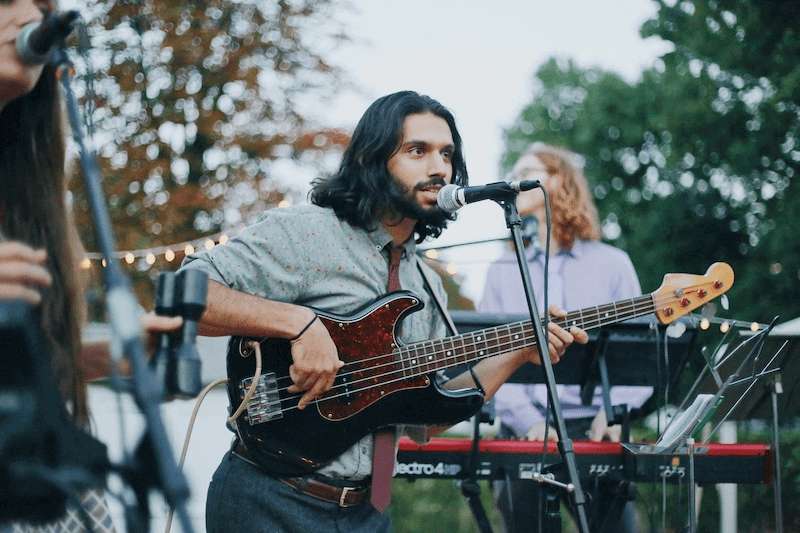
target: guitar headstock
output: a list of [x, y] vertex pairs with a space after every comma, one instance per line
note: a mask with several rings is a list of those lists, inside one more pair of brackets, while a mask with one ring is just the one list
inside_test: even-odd
[[727, 263], [718, 262], [711, 265], [704, 275], [680, 274], [673, 273], [665, 275], [661, 285], [652, 295], [657, 317], [662, 324], [668, 324], [706, 303], [723, 294], [733, 285], [734, 277], [733, 269]]

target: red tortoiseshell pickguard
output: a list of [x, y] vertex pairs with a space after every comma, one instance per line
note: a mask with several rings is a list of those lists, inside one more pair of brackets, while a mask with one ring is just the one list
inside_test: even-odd
[[[374, 309], [361, 319], [348, 322], [333, 320], [320, 314], [320, 319], [326, 327], [338, 349], [340, 359], [346, 363], [339, 373], [339, 379], [346, 378], [351, 385], [349, 394], [343, 395], [341, 389], [322, 396], [317, 406], [321, 416], [329, 420], [342, 420], [359, 412], [383, 398], [397, 391], [428, 386], [431, 380], [424, 374], [412, 376], [420, 373], [404, 366], [397, 351], [394, 330], [404, 312], [418, 305], [417, 299], [412, 297], [400, 297]], [[330, 400], [324, 396], [335, 396]]]

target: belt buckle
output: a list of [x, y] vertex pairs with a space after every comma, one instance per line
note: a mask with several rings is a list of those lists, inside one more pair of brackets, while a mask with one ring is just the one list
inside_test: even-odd
[[350, 505], [346, 503], [346, 498], [348, 493], [353, 491], [357, 489], [350, 487], [342, 487], [341, 493], [339, 498], [339, 502], [338, 502], [340, 507], [349, 507]]

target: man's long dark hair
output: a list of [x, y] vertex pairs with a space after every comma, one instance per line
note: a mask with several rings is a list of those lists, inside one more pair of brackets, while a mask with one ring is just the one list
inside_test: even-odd
[[[454, 143], [452, 158], [453, 183], [464, 187], [468, 182], [468, 175], [462, 149], [462, 141], [451, 112], [439, 102], [428, 96], [411, 91], [402, 91], [382, 97], [371, 104], [359, 121], [337, 172], [331, 178], [314, 180], [310, 196], [311, 202], [319, 206], [332, 208], [340, 219], [345, 220], [354, 226], [370, 231], [374, 229], [382, 216], [394, 213], [407, 194], [386, 169], [388, 161], [398, 150], [402, 141], [404, 120], [409, 115], [425, 113], [431, 113], [447, 121]], [[419, 243], [429, 236], [438, 237], [446, 226], [448, 220], [454, 220], [454, 216], [441, 213], [436, 216], [420, 220], [415, 227]]]
[[47, 252], [46, 266], [52, 277], [52, 285], [42, 293], [41, 324], [43, 333], [51, 353], [53, 365], [63, 397], [71, 403], [73, 417], [83, 423], [87, 421], [86, 390], [79, 358], [81, 346], [80, 329], [84, 309], [80, 287], [77, 255], [79, 244], [74, 225], [66, 210], [65, 145], [60, 99], [54, 67], [46, 66], [33, 91], [8, 102], [0, 111], [0, 179], [0, 230], [3, 238], [23, 242], [34, 248], [44, 248]]

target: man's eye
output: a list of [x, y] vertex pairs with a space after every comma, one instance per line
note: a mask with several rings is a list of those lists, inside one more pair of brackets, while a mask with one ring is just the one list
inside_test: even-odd
[[411, 154], [419, 156], [424, 154], [424, 150], [420, 147], [416, 146], [417, 147], [412, 147], [409, 151]]
[[444, 159], [450, 160], [452, 157], [452, 152], [448, 151], [441, 152]]

